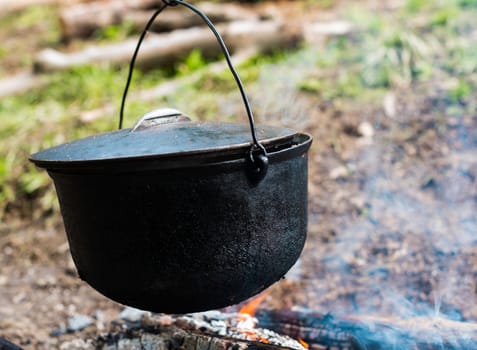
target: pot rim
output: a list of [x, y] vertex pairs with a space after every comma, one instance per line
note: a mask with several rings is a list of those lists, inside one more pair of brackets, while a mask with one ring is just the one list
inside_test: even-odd
[[[248, 159], [251, 143], [240, 145], [242, 147], [226, 147], [222, 150], [212, 150], [205, 152], [198, 151], [185, 154], [179, 154], [174, 156], [154, 155], [147, 155], [139, 157], [129, 158], [116, 158], [96, 160], [78, 161], [43, 161], [29, 158], [38, 167], [45, 168], [48, 172], [80, 174], [83, 173], [134, 173], [143, 171], [180, 169], [181, 170], [201, 168], [223, 168], [234, 169], [243, 168]], [[267, 155], [271, 164], [279, 162], [300, 156], [306, 153], [312, 144], [313, 138], [309, 133], [297, 133], [286, 140], [287, 142], [275, 143], [271, 142], [263, 143], [267, 150]]]
[[[29, 160], [40, 167], [48, 169], [50, 165], [67, 167], [71, 164], [91, 164], [99, 162], [123, 161], [129, 159], [160, 159], [197, 156], [213, 159], [215, 153], [220, 160], [225, 154], [229, 154], [229, 159], [234, 159], [247, 148], [250, 150], [254, 142], [249, 139], [248, 127], [244, 123], [193, 122], [188, 120], [179, 122], [173, 121], [146, 128], [138, 132], [135, 128], [97, 134], [51, 147], [31, 155]], [[278, 126], [262, 125], [259, 129], [262, 136], [260, 142], [267, 151], [290, 143], [297, 134], [295, 130]]]

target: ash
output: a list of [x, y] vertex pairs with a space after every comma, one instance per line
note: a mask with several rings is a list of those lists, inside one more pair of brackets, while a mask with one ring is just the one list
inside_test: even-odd
[[304, 346], [299, 342], [286, 335], [282, 335], [271, 330], [257, 327], [259, 321], [254, 317], [242, 313], [232, 312], [211, 311], [202, 313], [179, 315], [173, 315], [157, 314], [132, 308], [127, 306], [117, 317], [101, 327], [102, 333], [91, 332], [89, 337], [77, 337], [73, 336], [59, 344], [59, 349], [66, 350], [139, 350], [151, 349], [162, 350], [300, 350], [306, 350]]
[[225, 338], [232, 340], [252, 342], [257, 342], [274, 346], [288, 348], [298, 350], [305, 350], [304, 346], [297, 341], [287, 336], [279, 334], [271, 330], [255, 327], [259, 324], [257, 319], [247, 314], [241, 314], [234, 312], [230, 313], [226, 313], [218, 311], [211, 311], [207, 312], [175, 316], [146, 313], [141, 321], [146, 326], [156, 326], [173, 325], [177, 327], [194, 333], [198, 333]]

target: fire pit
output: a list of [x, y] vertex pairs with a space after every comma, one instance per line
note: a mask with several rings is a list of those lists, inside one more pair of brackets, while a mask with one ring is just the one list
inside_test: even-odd
[[88, 346], [82, 347], [81, 350], [99, 350], [126, 349], [130, 350], [159, 349], [212, 350], [249, 350], [253, 349], [268, 350], [361, 350], [416, 349], [436, 350], [441, 349], [473, 349], [477, 339], [477, 325], [455, 322], [440, 318], [419, 318], [404, 320], [355, 315], [341, 316], [310, 311], [270, 310], [263, 309], [258, 311], [255, 317], [241, 312], [226, 312], [214, 311], [189, 315], [175, 316], [145, 313], [141, 318], [133, 321], [124, 320], [117, 323], [113, 331], [104, 336], [100, 336]]

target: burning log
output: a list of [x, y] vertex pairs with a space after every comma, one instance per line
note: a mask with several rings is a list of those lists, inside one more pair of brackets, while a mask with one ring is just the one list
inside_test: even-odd
[[278, 346], [254, 341], [241, 340], [224, 337], [198, 334], [175, 327], [169, 327], [169, 329], [162, 328], [158, 330], [157, 328], [151, 329], [131, 330], [126, 333], [120, 333], [98, 340], [97, 349], [104, 350], [122, 349], [139, 350], [151, 348], [153, 349], [176, 350], [241, 350], [257, 349], [266, 350], [278, 350], [289, 349]]
[[[208, 28], [190, 28], [192, 29], [177, 30], [167, 34], [150, 34], [143, 43], [137, 64], [142, 66], [153, 65], [165, 65], [170, 64], [185, 56], [194, 49], [200, 49], [206, 56], [211, 57], [219, 54], [220, 50], [215, 38]], [[256, 48], [261, 52], [266, 52], [273, 49], [288, 47], [296, 44], [298, 38], [296, 34], [287, 30], [283, 24], [275, 21], [247, 21], [245, 22], [232, 22], [219, 28], [229, 48], [232, 52], [248, 48]], [[64, 53], [51, 49], [42, 50], [36, 57], [34, 65], [37, 71], [54, 71], [63, 70], [77, 66], [98, 63], [126, 64], [130, 60], [138, 39], [131, 39], [120, 43], [101, 46], [93, 46], [81, 51], [73, 53]]]
[[[270, 331], [256, 331], [256, 336], [250, 336], [239, 323], [245, 319], [234, 313], [209, 312], [200, 314], [175, 317], [160, 315], [145, 315], [140, 322], [122, 324], [118, 324], [118, 331], [97, 339], [95, 349], [102, 350], [125, 349], [135, 350], [150, 349], [177, 350], [276, 350], [305, 350], [298, 342]], [[253, 319], [245, 316], [246, 321]]]
[[137, 319], [115, 322], [111, 333], [97, 338], [95, 342], [87, 341], [94, 346], [83, 350], [102, 350], [125, 349], [134, 350], [151, 349], [174, 350], [247, 350], [251, 349], [268, 350], [375, 350], [403, 349], [450, 350], [475, 349], [477, 342], [477, 324], [452, 321], [438, 317], [416, 318], [403, 320], [356, 315], [338, 316], [310, 311], [262, 310], [257, 312], [256, 317], [242, 313], [244, 310], [253, 314], [255, 305], [250, 304], [238, 313], [228, 313], [217, 311], [178, 316], [144, 313]]
[[[63, 38], [67, 40], [77, 37], [88, 37], [100, 28], [125, 22], [132, 23], [138, 30], [143, 28], [152, 14], [150, 10], [160, 3], [156, 0], [136, 0], [134, 1], [97, 1], [90, 3], [66, 7], [60, 12], [60, 21]], [[166, 11], [160, 16], [156, 20], [150, 30], [157, 32], [169, 31], [197, 26], [203, 24], [202, 20], [196, 15], [186, 9], [179, 8], [172, 11]], [[257, 20], [258, 16], [255, 13], [235, 4], [223, 4], [203, 3], [201, 8], [209, 17], [214, 23], [228, 22], [242, 20]]]
[[477, 324], [466, 323], [453, 321], [438, 317], [424, 317], [402, 320], [355, 315], [336, 317], [330, 314], [322, 314], [310, 311], [304, 312], [285, 310], [275, 310], [273, 311], [259, 311], [256, 316], [259, 322], [260, 327], [264, 327], [289, 336], [296, 339], [302, 339], [309, 344], [312, 350], [315, 345], [324, 346], [328, 349], [352, 350], [416, 349], [475, 349], [477, 342]]

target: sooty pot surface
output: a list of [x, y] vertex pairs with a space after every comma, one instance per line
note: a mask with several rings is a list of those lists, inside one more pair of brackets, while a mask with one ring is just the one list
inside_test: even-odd
[[151, 170], [149, 161], [145, 170], [123, 172], [118, 169], [141, 168], [141, 161], [136, 164], [116, 164], [111, 168], [75, 172], [54, 170], [49, 171], [57, 190], [72, 255], [81, 278], [106, 296], [121, 303], [156, 312], [179, 313], [202, 311], [234, 304], [254, 295], [281, 278], [296, 261], [302, 251], [306, 236], [307, 210], [307, 151], [312, 139], [301, 134], [301, 144], [269, 155], [270, 165], [266, 177], [258, 183], [250, 182], [243, 159], [187, 168]]

